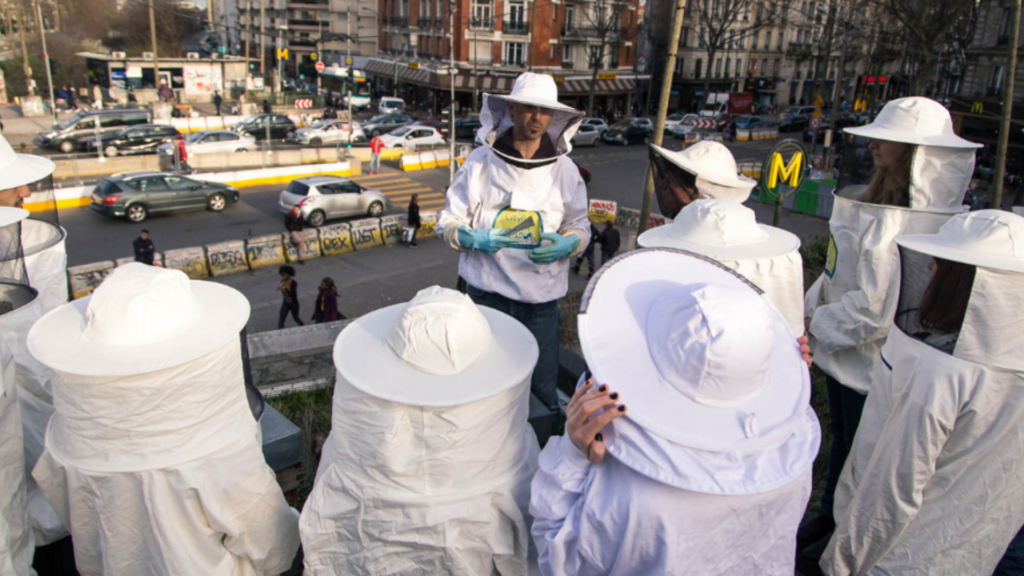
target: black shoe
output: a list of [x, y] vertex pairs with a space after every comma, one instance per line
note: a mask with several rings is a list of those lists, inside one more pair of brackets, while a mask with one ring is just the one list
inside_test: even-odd
[[799, 551], [796, 558], [796, 567], [799, 573], [805, 576], [817, 576], [822, 574], [819, 563], [832, 537], [831, 531], [824, 537]]
[[577, 266], [573, 266], [572, 269], [572, 271], [574, 275], [578, 275], [580, 270], [581, 269]]
[[801, 524], [798, 529], [797, 536], [797, 550], [802, 550], [810, 546], [825, 537], [833, 531], [835, 527], [834, 517], [830, 515], [818, 514], [817, 516]]
[[591, 280], [593, 277], [593, 273], [589, 273], [588, 276], [588, 280]]

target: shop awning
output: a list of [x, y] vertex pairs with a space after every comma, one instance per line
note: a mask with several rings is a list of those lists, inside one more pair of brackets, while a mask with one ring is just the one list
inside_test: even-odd
[[[634, 80], [620, 79], [614, 80], [598, 80], [596, 83], [596, 89], [595, 93], [599, 95], [622, 94], [628, 94], [634, 92], [636, 88]], [[559, 96], [580, 96], [589, 95], [591, 86], [591, 80], [566, 80], [558, 85]]]

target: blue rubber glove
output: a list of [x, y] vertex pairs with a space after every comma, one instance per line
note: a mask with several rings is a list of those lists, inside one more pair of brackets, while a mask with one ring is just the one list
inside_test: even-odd
[[567, 257], [578, 247], [580, 240], [579, 236], [573, 234], [568, 236], [564, 236], [554, 233], [543, 233], [540, 240], [550, 240], [552, 244], [534, 249], [529, 256], [530, 260], [537, 264], [542, 265], [549, 264]]
[[506, 246], [517, 241], [515, 237], [500, 235], [507, 230], [499, 229], [471, 229], [466, 226], [463, 226], [458, 229], [458, 240], [460, 245], [468, 250], [477, 250], [488, 255], [493, 255]]

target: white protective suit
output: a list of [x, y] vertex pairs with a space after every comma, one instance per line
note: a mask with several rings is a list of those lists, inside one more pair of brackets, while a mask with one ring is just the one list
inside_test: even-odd
[[25, 265], [31, 286], [39, 292], [43, 307], [47, 312], [69, 301], [69, 289], [67, 275], [66, 231], [61, 226], [30, 218], [22, 221], [22, 245], [25, 256]]
[[974, 168], [975, 149], [941, 147], [918, 145], [912, 161], [908, 208], [859, 202], [867, 187], [848, 187], [836, 192], [830, 223], [829, 250], [825, 270], [805, 295], [805, 317], [812, 318], [808, 336], [816, 364], [840, 383], [862, 394], [867, 394], [871, 387], [871, 375], [880, 361], [879, 352], [892, 324], [898, 291], [900, 272], [900, 260], [894, 239], [901, 234], [934, 233], [952, 216], [963, 211], [962, 201]]
[[81, 575], [197, 575], [250, 576], [279, 574], [290, 566], [298, 547], [297, 512], [286, 504], [273, 472], [263, 458], [259, 425], [254, 421], [246, 397], [239, 340], [233, 340], [193, 361], [148, 373], [123, 376], [84, 376], [55, 371], [53, 385], [56, 412], [47, 430], [45, 450], [32, 474], [74, 538], [76, 563]]
[[512, 228], [532, 215], [535, 225], [526, 232], [527, 240], [538, 240], [541, 233], [575, 234], [581, 240], [571, 256], [546, 265], [538, 265], [529, 260], [530, 251], [537, 246], [528, 243], [501, 250], [492, 257], [477, 251], [462, 252], [458, 273], [470, 284], [484, 291], [496, 293], [516, 301], [534, 304], [557, 300], [567, 294], [569, 261], [586, 248], [591, 239], [586, 188], [578, 168], [568, 156], [572, 149], [570, 141], [583, 119], [584, 113], [570, 109], [555, 109], [547, 134], [556, 148], [556, 159], [527, 160], [517, 159], [513, 161], [538, 165], [530, 169], [515, 166], [503, 155], [493, 148], [495, 141], [512, 128], [512, 119], [507, 108], [507, 100], [500, 96], [484, 94], [478, 136], [486, 144], [471, 152], [457, 173], [447, 192], [447, 207], [438, 214], [436, 233], [456, 250], [463, 250], [458, 241], [458, 228], [463, 225], [473, 229]]
[[[35, 574], [31, 567], [35, 545], [29, 519], [24, 471], [25, 467], [21, 419], [18, 401], [18, 390], [16, 380], [16, 364], [12, 353], [4, 339], [0, 336], [0, 383], [2, 390], [0, 397], [0, 575], [27, 576]], [[18, 313], [17, 309], [7, 314]]]
[[[1024, 333], [1020, 312], [1024, 307], [1024, 219], [1002, 212], [999, 219], [1017, 219], [1016, 251], [1021, 262], [1019, 272], [978, 265], [965, 319], [951, 355], [941, 351], [895, 326], [881, 351], [883, 363], [876, 376], [852, 450], [835, 492], [836, 531], [820, 563], [826, 574], [944, 575], [991, 574], [1024, 521], [1024, 477], [1018, 465], [1024, 458], [1024, 357], [1020, 354]], [[952, 219], [941, 234], [967, 220], [993, 211], [980, 211]], [[992, 253], [979, 245], [976, 253]]]

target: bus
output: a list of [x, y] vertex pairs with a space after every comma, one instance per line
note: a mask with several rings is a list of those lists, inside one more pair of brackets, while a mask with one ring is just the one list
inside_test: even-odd
[[[347, 67], [331, 66], [320, 72], [321, 84], [323, 89], [329, 92], [333, 100], [343, 102], [343, 106], [347, 107], [349, 96], [347, 86], [347, 82], [349, 70]], [[371, 108], [372, 89], [364, 73], [360, 70], [354, 70], [353, 75], [355, 88], [354, 93], [351, 97], [351, 104], [353, 111], [357, 111]]]

